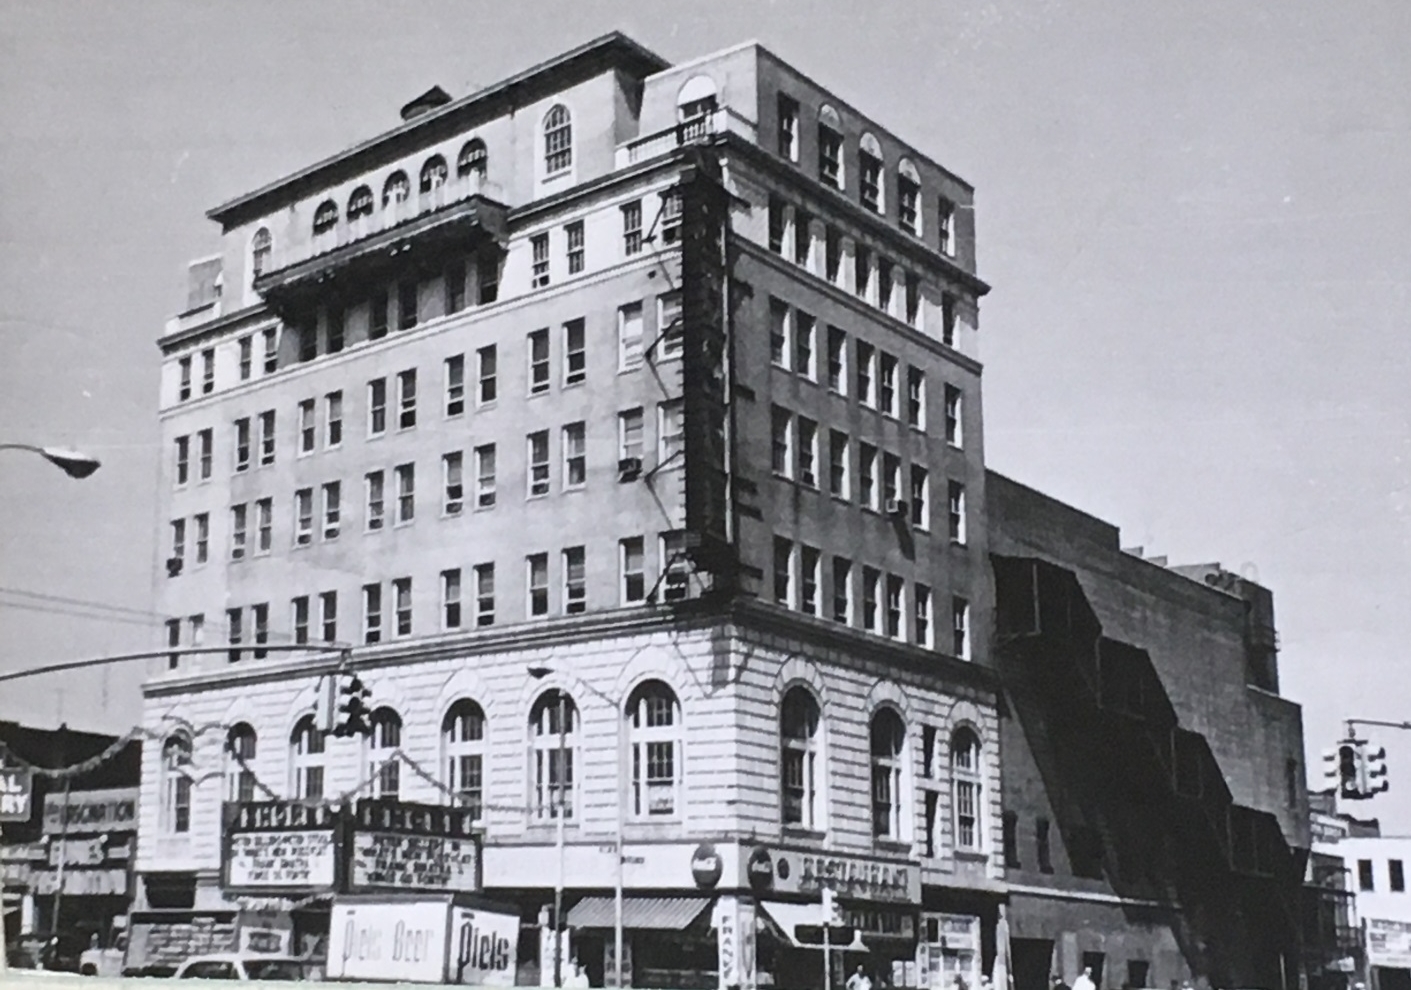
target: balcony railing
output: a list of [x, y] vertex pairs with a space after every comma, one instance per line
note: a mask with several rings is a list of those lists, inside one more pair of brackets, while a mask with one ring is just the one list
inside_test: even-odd
[[312, 234], [306, 239], [289, 237], [283, 245], [276, 243], [273, 254], [260, 274], [264, 277], [364, 240], [476, 196], [503, 203], [503, 191], [499, 185], [485, 181], [479, 172], [471, 172], [464, 176], [452, 178], [424, 193], [412, 193], [402, 200], [393, 200], [380, 207], [375, 205], [371, 212], [353, 219], [341, 216], [332, 227]]
[[736, 133], [751, 142], [757, 141], [757, 125], [727, 106], [679, 123], [668, 129], [639, 138], [616, 148], [615, 167], [620, 168], [660, 156], [685, 145], [705, 141], [717, 134]]

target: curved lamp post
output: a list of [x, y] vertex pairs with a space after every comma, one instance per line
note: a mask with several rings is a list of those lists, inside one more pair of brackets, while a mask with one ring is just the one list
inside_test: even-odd
[[58, 467], [72, 478], [83, 479], [94, 473], [100, 466], [99, 459], [77, 451], [55, 447], [44, 447], [20, 443], [0, 443], [0, 450], [12, 449], [29, 451], [38, 454]]

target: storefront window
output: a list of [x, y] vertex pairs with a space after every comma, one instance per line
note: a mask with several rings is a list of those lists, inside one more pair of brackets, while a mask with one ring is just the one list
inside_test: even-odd
[[576, 707], [570, 697], [557, 690], [549, 690], [540, 695], [532, 708], [530, 719], [532, 780], [532, 812], [535, 818], [546, 821], [556, 818], [561, 808], [564, 817], [572, 819], [574, 813], [574, 772], [577, 719]]
[[903, 812], [905, 725], [895, 709], [883, 706], [873, 717], [871, 728], [871, 744], [873, 831], [876, 838], [904, 841], [905, 816]]
[[819, 749], [819, 706], [811, 692], [802, 686], [796, 686], [788, 691], [783, 700], [781, 719], [781, 790], [783, 823], [797, 824], [807, 828], [817, 828], [819, 823], [816, 766]]
[[483, 799], [484, 745], [485, 718], [482, 707], [470, 699], [460, 699], [452, 705], [443, 721], [442, 736], [446, 762], [445, 781], [460, 805], [474, 809], [477, 818], [481, 817]]
[[226, 748], [228, 757], [227, 790], [228, 800], [235, 802], [249, 802], [255, 799], [254, 773], [248, 767], [256, 756], [257, 738], [255, 731], [249, 724], [241, 722], [232, 727], [227, 735]]
[[627, 711], [632, 767], [631, 814], [638, 818], [670, 817], [678, 813], [681, 760], [680, 756], [682, 728], [679, 703], [672, 689], [660, 681], [649, 681], [639, 686], [630, 698]]

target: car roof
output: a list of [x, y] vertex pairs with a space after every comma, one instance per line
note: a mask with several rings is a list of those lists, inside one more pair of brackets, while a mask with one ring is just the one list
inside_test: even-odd
[[269, 961], [302, 963], [306, 960], [294, 956], [251, 953], [245, 954], [234, 952], [214, 953], [190, 957], [184, 961], [183, 965], [195, 962], [208, 962], [212, 961], [223, 962], [246, 962]]

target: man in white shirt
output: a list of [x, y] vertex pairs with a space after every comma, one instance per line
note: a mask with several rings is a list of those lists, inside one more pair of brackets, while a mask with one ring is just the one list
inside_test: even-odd
[[1085, 967], [1083, 971], [1075, 980], [1071, 990], [1096, 990], [1096, 985], [1092, 978], [1092, 971], [1091, 967]]

